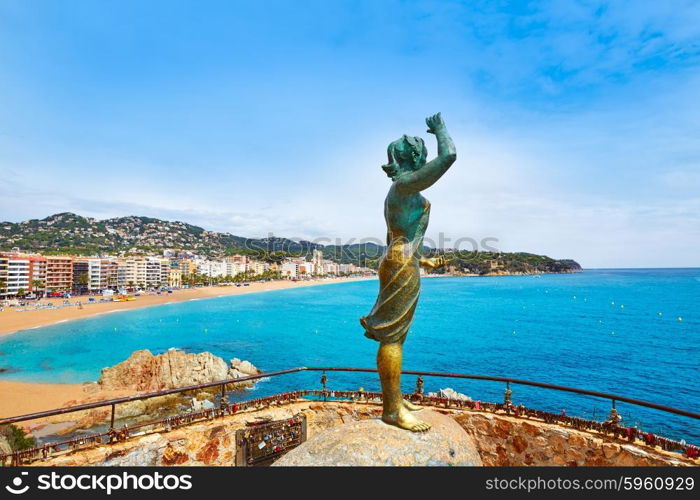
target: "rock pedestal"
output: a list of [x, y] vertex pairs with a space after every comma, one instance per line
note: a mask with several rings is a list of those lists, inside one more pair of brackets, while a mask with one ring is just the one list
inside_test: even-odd
[[415, 433], [386, 424], [379, 419], [370, 419], [353, 422], [328, 429], [313, 436], [306, 442], [292, 450], [276, 462], [273, 466], [481, 466], [482, 462], [473, 438], [466, 433], [452, 418], [430, 410], [422, 410], [413, 414], [432, 425], [432, 429], [423, 433]]

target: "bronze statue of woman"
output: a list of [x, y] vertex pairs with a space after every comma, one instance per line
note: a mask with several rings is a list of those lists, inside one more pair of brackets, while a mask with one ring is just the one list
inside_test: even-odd
[[393, 181], [385, 201], [384, 214], [387, 226], [387, 250], [379, 266], [379, 294], [375, 304], [369, 315], [360, 319], [366, 336], [380, 343], [377, 355], [377, 363], [383, 394], [383, 422], [413, 431], [427, 431], [431, 426], [412, 415], [409, 411], [421, 409], [404, 400], [401, 393], [400, 380], [402, 361], [402, 347], [412, 322], [420, 290], [419, 266], [435, 268], [445, 265], [445, 260], [441, 257], [430, 259], [422, 258], [423, 238], [429, 221], [430, 203], [421, 195], [421, 191], [430, 187], [443, 175], [456, 160], [456, 149], [439, 113], [426, 119], [429, 133], [436, 135], [438, 146], [438, 156], [427, 164], [427, 150], [421, 138], [404, 136], [390, 144], [388, 148], [388, 164], [381, 167]]

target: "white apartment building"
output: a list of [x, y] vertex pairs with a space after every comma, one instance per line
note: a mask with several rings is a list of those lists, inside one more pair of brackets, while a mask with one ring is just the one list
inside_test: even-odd
[[125, 260], [119, 260], [117, 263], [117, 284], [118, 288], [125, 288], [127, 285], [127, 266]]
[[91, 259], [87, 259], [88, 265], [88, 290], [93, 291], [98, 291], [102, 289], [100, 275], [101, 277], [101, 259], [89, 258]]
[[234, 277], [239, 274], [247, 272], [255, 275], [259, 275], [269, 269], [269, 264], [259, 261], [252, 260], [244, 256], [230, 256], [221, 261], [211, 261], [205, 260], [197, 261], [197, 273], [211, 277], [224, 277], [229, 276]]
[[197, 272], [202, 275], [214, 278], [224, 276], [226, 275], [226, 269], [227, 263], [222, 261], [210, 261], [199, 261], [197, 264]]
[[163, 280], [162, 264], [162, 260], [154, 258], [147, 258], [145, 263], [146, 271], [146, 281], [145, 279], [146, 286], [151, 287], [166, 285], [168, 281], [167, 276], [167, 266], [166, 269], [166, 276]]
[[88, 266], [87, 274], [88, 278], [87, 288], [92, 292], [99, 292], [107, 288], [113, 288], [119, 286], [119, 265], [116, 259], [112, 258], [86, 258]]
[[8, 258], [7, 263], [7, 279], [6, 288], [8, 296], [15, 296], [21, 290], [28, 291], [30, 282], [29, 269], [30, 265], [29, 260]]
[[299, 267], [297, 263], [287, 261], [282, 263], [281, 268], [281, 272], [282, 276], [291, 279], [297, 279], [299, 276]]
[[314, 274], [314, 266], [311, 262], [298, 259], [297, 260], [282, 262], [281, 271], [282, 276], [287, 278], [294, 279], [310, 276]]

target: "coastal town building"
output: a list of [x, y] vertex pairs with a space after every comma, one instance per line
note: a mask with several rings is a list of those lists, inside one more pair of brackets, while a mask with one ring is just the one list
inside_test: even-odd
[[116, 259], [104, 258], [88, 258], [84, 260], [87, 264], [87, 283], [85, 283], [89, 292], [98, 293], [105, 289], [114, 287], [117, 285], [119, 273], [119, 267]]
[[238, 262], [224, 261], [223, 265], [224, 267], [222, 275], [227, 276], [235, 276], [238, 274], [243, 273], [247, 271], [247, 264]]
[[169, 259], [160, 259], [160, 286], [169, 286], [170, 276], [171, 264]]
[[160, 259], [146, 258], [146, 280], [145, 282], [147, 287], [151, 287], [160, 286], [162, 278], [161, 269], [161, 263]]
[[182, 273], [183, 277], [191, 276], [197, 272], [197, 265], [193, 260], [188, 258], [189, 259], [182, 259], [178, 261], [178, 266]]
[[244, 266], [251, 260], [248, 256], [244, 255], [232, 255], [224, 258], [224, 261]]
[[323, 266], [324, 274], [338, 275], [340, 273], [339, 266], [338, 264], [331, 261], [324, 261]]
[[48, 256], [46, 259], [46, 292], [70, 292], [72, 287], [73, 275], [73, 257], [69, 256]]
[[281, 268], [281, 273], [283, 277], [291, 279], [298, 279], [311, 277], [314, 273], [315, 267], [312, 262], [301, 259], [290, 259], [290, 260], [283, 262]]
[[29, 260], [13, 257], [8, 258], [7, 277], [6, 288], [7, 292], [7, 296], [15, 296], [22, 295], [29, 290], [30, 268]]
[[100, 263], [99, 270], [100, 270], [98, 287], [94, 290], [99, 291], [106, 289], [115, 287], [117, 283], [118, 269], [117, 261], [113, 259], [100, 259]]
[[26, 257], [29, 262], [29, 281], [28, 292], [37, 295], [43, 295], [46, 290], [46, 271], [47, 261], [46, 257], [35, 255], [28, 255]]
[[103, 284], [105, 285], [102, 289], [108, 288], [112, 289], [117, 286], [118, 270], [118, 260], [111, 258], [113, 259], [103, 259], [101, 267], [104, 279]]
[[264, 273], [270, 269], [270, 265], [268, 263], [260, 261], [252, 261], [249, 265], [249, 270], [254, 275], [260, 275]]
[[351, 274], [357, 272], [358, 268], [354, 264], [350, 263], [351, 264], [339, 264], [338, 269], [339, 270], [338, 274]]
[[97, 291], [101, 290], [101, 259], [88, 259], [88, 290], [93, 291]]
[[299, 267], [297, 263], [291, 262], [283, 262], [280, 269], [281, 275], [286, 278], [293, 279], [298, 279], [299, 275]]
[[224, 261], [214, 261], [202, 260], [197, 263], [197, 273], [211, 278], [215, 278], [223, 276], [226, 276], [226, 269], [227, 263]]
[[0, 269], [0, 293], [6, 297], [29, 294], [33, 294], [42, 297], [46, 290], [46, 265], [47, 261], [46, 257], [35, 254], [22, 253], [17, 249], [11, 253], [6, 253], [0, 254], [2, 258], [2, 269]]
[[[212, 260], [179, 251], [164, 252], [164, 257], [146, 256], [126, 257], [104, 256], [83, 257], [67, 255], [57, 256], [46, 256], [21, 252], [17, 248], [10, 252], [0, 253], [0, 299], [31, 294], [40, 297], [47, 293], [68, 292], [78, 295], [103, 293], [106, 289], [115, 291], [167, 287], [178, 288], [192, 283], [191, 278], [196, 277], [194, 283], [202, 283], [202, 278], [209, 279], [209, 283], [229, 281], [235, 279], [255, 279], [270, 272], [287, 279], [310, 279], [314, 276], [349, 274], [371, 270], [350, 264], [339, 264], [324, 259], [322, 251], [314, 250], [310, 260], [297, 257], [271, 263], [256, 259], [249, 255], [231, 255], [218, 260]], [[172, 258], [180, 254], [185, 258]]]
[[0, 299], [5, 299], [7, 296], [8, 262], [9, 260], [7, 257], [0, 255]]
[[72, 287], [73, 293], [78, 295], [87, 294], [89, 290], [89, 265], [87, 259], [76, 259], [73, 263], [73, 274]]
[[142, 258], [131, 258], [127, 259], [122, 259], [119, 263], [119, 268], [124, 270], [120, 272], [118, 283], [120, 288], [145, 287], [146, 285], [146, 261]]
[[313, 250], [312, 255], [312, 262], [315, 270], [315, 274], [320, 275], [328, 274], [325, 271], [323, 257], [323, 252], [320, 250]]
[[182, 272], [178, 267], [173, 268], [171, 267], [168, 273], [168, 280], [167, 282], [169, 287], [180, 288], [182, 285]]
[[305, 275], [313, 275], [314, 273], [314, 266], [312, 262], [304, 261], [297, 263], [298, 267], [299, 265], [299, 273]]

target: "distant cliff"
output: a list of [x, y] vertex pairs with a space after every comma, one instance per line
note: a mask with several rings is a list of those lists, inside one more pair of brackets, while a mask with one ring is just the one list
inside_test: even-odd
[[562, 259], [558, 260], [547, 256], [520, 252], [514, 253], [470, 252], [468, 253], [461, 253], [451, 259], [450, 263], [456, 273], [487, 275], [556, 273], [570, 273], [583, 271], [581, 267], [576, 261], [569, 259]]

